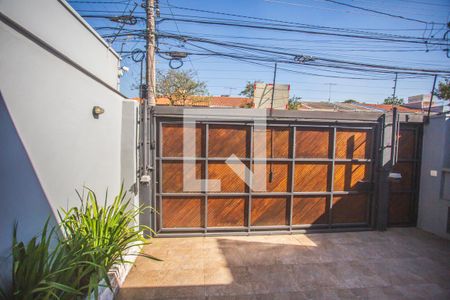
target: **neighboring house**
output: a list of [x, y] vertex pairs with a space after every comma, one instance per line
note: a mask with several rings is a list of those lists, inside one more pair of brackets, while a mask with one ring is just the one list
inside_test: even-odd
[[[251, 98], [238, 97], [222, 96], [195, 96], [184, 102], [178, 101], [173, 104], [175, 106], [187, 106], [210, 107], [225, 107], [248, 108], [253, 108], [253, 99]], [[167, 97], [161, 97], [156, 99], [156, 104], [163, 106], [168, 106], [172, 105], [170, 101]], [[140, 101], [140, 98], [133, 98], [133, 100]]]
[[[56, 211], [61, 208], [67, 209], [81, 204], [74, 189], [82, 189], [84, 184], [103, 196], [108, 187], [110, 196], [117, 192], [122, 182], [128, 191], [136, 182], [136, 125], [137, 103], [126, 99], [118, 90], [118, 69], [120, 65], [120, 58], [102, 38], [63, 0], [36, 0], [0, 1], [0, 136], [2, 140], [0, 154], [0, 187], [2, 194], [0, 209], [0, 281], [10, 278], [11, 249], [13, 224], [18, 221], [18, 239], [26, 242], [40, 231], [48, 217], [54, 223]], [[93, 114], [94, 105], [104, 109], [104, 113], [95, 118]]]
[[326, 111], [364, 111], [368, 112], [372, 111], [385, 112], [391, 111], [395, 107], [396, 107], [399, 112], [406, 113], [422, 113], [422, 110], [403, 106], [395, 106], [385, 104], [354, 103], [329, 102], [323, 101], [319, 102], [311, 101], [301, 101], [298, 110], [303, 110]]
[[371, 111], [371, 109], [363, 107], [358, 105], [345, 103], [334, 102], [322, 101], [301, 101], [298, 110], [302, 110], [327, 111]]
[[[431, 94], [423, 94], [419, 95], [413, 96], [408, 97], [408, 102], [403, 105], [407, 107], [415, 109], [419, 109], [423, 111], [428, 111], [431, 99]], [[446, 108], [445, 102], [440, 100], [436, 97], [434, 97], [433, 100], [430, 111], [435, 112], [444, 112]]]
[[[305, 101], [301, 100], [297, 109], [301, 111], [354, 111], [369, 112], [373, 111], [382, 112], [387, 112], [391, 111], [395, 108], [402, 113], [422, 113], [426, 110], [405, 105], [374, 104], [368, 103], [347, 103], [339, 102], [317, 101]], [[254, 100], [252, 98], [238, 97], [232, 97], [224, 95], [225, 96], [195, 96], [183, 103], [179, 101], [173, 104], [175, 106], [186, 106], [209, 107], [225, 107], [248, 108], [255, 108]], [[161, 97], [156, 99], [157, 105], [168, 106], [172, 105], [168, 97]], [[141, 98], [135, 98], [133, 99], [139, 101]], [[434, 109], [432, 112], [436, 112]]]
[[358, 105], [375, 110], [376, 110], [384, 112], [392, 111], [394, 109], [392, 108], [397, 108], [397, 111], [403, 113], [422, 113], [422, 110], [417, 108], [409, 107], [408, 107], [404, 105], [400, 105], [380, 104], [376, 104], [362, 103]]
[[272, 84], [260, 82], [255, 82], [254, 85], [254, 97], [253, 97], [256, 108], [260, 108], [287, 109], [288, 105], [290, 89], [290, 84], [275, 84], [275, 89]]

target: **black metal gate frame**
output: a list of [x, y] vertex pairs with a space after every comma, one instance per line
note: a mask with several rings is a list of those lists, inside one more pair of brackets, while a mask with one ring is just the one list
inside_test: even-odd
[[[202, 236], [230, 234], [242, 235], [279, 233], [297, 233], [325, 231], [367, 230], [373, 228], [375, 219], [374, 196], [377, 177], [375, 173], [377, 168], [378, 153], [380, 142], [380, 120], [347, 121], [335, 122], [331, 124], [325, 122], [313, 122], [309, 121], [303, 122], [296, 120], [292, 122], [274, 121], [269, 121], [266, 127], [290, 127], [290, 142], [292, 146], [290, 150], [290, 158], [253, 159], [253, 122], [229, 122], [208, 120], [196, 123], [205, 125], [205, 157], [198, 158], [194, 157], [189, 158], [183, 157], [162, 157], [162, 124], [183, 124], [180, 118], [154, 117], [153, 123], [156, 133], [157, 155], [154, 150], [153, 161], [156, 168], [153, 173], [158, 180], [153, 180], [153, 197], [152, 206], [160, 212], [154, 216], [152, 225], [160, 237], [171, 236]], [[255, 193], [247, 186], [248, 192], [240, 193], [210, 193], [206, 192], [196, 193], [162, 193], [162, 162], [167, 161], [181, 161], [185, 160], [204, 161], [204, 172], [207, 177], [209, 161], [224, 161], [228, 158], [208, 158], [208, 144], [209, 128], [210, 124], [250, 126], [250, 158], [240, 158], [244, 162], [248, 162], [250, 170], [254, 161], [290, 162], [290, 169], [289, 192], [282, 193], [278, 192]], [[331, 224], [333, 200], [334, 195], [358, 194], [358, 191], [334, 191], [334, 165], [341, 162], [370, 163], [370, 179], [371, 186], [369, 191], [363, 191], [368, 194], [367, 209], [367, 223], [349, 223]], [[161, 204], [163, 196], [202, 197], [204, 202], [204, 227], [162, 228], [163, 213]], [[208, 227], [207, 213], [208, 207], [208, 200], [209, 196], [234, 196], [247, 197], [246, 218], [247, 226], [239, 227]], [[296, 131], [298, 127], [315, 128], [331, 128], [333, 133], [332, 146], [332, 158], [315, 159], [295, 158], [295, 142]], [[251, 208], [253, 196], [283, 196], [288, 197], [289, 225], [263, 226], [251, 226]], [[294, 192], [293, 186], [295, 162], [325, 162], [331, 164], [330, 181], [331, 190], [324, 192]], [[371, 151], [369, 159], [336, 159], [335, 155], [336, 149], [336, 133], [338, 129], [371, 130]], [[327, 196], [328, 206], [328, 224], [298, 225], [292, 225], [293, 199], [297, 195], [310, 196]]]

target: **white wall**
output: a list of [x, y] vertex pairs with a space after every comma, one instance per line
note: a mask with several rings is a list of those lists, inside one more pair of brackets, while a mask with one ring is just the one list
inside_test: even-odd
[[137, 175], [138, 163], [137, 149], [138, 133], [139, 103], [134, 100], [123, 100], [122, 110], [123, 114], [122, 119], [121, 146], [121, 178], [123, 181], [125, 191], [134, 198], [133, 205], [135, 206], [139, 206], [139, 198], [137, 197], [138, 187]]
[[110, 48], [107, 45], [91, 27], [63, 0], [0, 0], [0, 11], [31, 32], [51, 45], [94, 74], [113, 87], [117, 87], [117, 76], [119, 64], [119, 56]]
[[[40, 231], [47, 216], [54, 214], [58, 209], [79, 205], [75, 190], [87, 185], [102, 197], [108, 187], [110, 198], [117, 192], [125, 176], [128, 186], [134, 183], [129, 175], [135, 172], [135, 165], [123, 165], [134, 159], [135, 127], [129, 125], [134, 119], [135, 102], [127, 105], [134, 109], [123, 110], [124, 97], [107, 86], [116, 87], [119, 59], [60, 2], [55, 0], [26, 1], [22, 0], [0, 0], [0, 12], [40, 38], [98, 77], [97, 81], [25, 36], [0, 19], [0, 177], [1, 196], [0, 203], [0, 276], [8, 276], [10, 272], [4, 263], [9, 251], [13, 222], [19, 221], [19, 238], [27, 240]], [[92, 109], [96, 104], [106, 111], [97, 120], [92, 117]], [[134, 143], [126, 151], [122, 151], [122, 137]], [[122, 119], [128, 120], [123, 125]]]
[[[442, 181], [442, 168], [450, 168], [450, 118], [443, 115], [432, 117], [429, 124], [424, 124], [423, 137], [423, 144], [422, 148], [420, 188], [418, 215], [418, 227], [442, 237], [450, 239], [450, 235], [447, 231], [447, 227], [448, 207], [450, 207], [450, 201], [441, 199], [440, 192]], [[437, 171], [437, 176], [432, 176], [430, 171]], [[447, 193], [450, 186], [446, 185]]]

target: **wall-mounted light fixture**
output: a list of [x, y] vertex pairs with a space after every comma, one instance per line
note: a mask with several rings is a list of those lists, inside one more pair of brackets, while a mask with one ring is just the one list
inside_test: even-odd
[[98, 106], [94, 106], [92, 112], [94, 118], [97, 119], [100, 117], [98, 116], [104, 113], [104, 109], [102, 107]]

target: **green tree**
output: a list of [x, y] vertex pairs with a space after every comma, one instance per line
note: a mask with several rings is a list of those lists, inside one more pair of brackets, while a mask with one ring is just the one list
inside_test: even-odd
[[358, 101], [353, 99], [348, 99], [344, 101], [342, 102], [344, 103], [358, 103]]
[[256, 82], [247, 81], [245, 88], [241, 91], [239, 95], [245, 96], [249, 98], [253, 98], [254, 96], [254, 87], [255, 83], [261, 82], [263, 81], [254, 81]]
[[392, 97], [386, 97], [388, 98], [384, 99], [384, 104], [395, 105], [400, 105], [404, 103], [404, 99], [403, 98], [399, 98], [395, 96], [390, 96]]
[[437, 92], [435, 92], [435, 95], [441, 99], [444, 100], [450, 100], [450, 80], [448, 79], [444, 79], [446, 80], [439, 83]]
[[170, 105], [178, 104], [182, 105], [186, 105], [186, 101], [190, 98], [193, 102], [192, 96], [206, 96], [208, 93], [206, 83], [195, 79], [194, 74], [191, 70], [175, 70], [171, 69], [166, 72], [160, 71], [157, 72], [156, 81], [156, 93], [157, 97], [166, 97], [169, 99]]
[[298, 110], [298, 109], [301, 105], [301, 101], [300, 103], [301, 97], [295, 96], [295, 95], [289, 99], [288, 102], [288, 110]]

